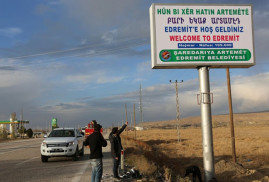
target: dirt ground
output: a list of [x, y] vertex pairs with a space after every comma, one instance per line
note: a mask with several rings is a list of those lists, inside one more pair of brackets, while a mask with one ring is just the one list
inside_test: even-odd
[[[266, 173], [262, 173], [254, 169], [248, 169], [239, 164], [235, 163], [230, 161], [230, 162], [223, 160], [221, 160], [215, 164], [215, 171], [218, 181], [230, 181], [245, 182], [249, 181], [262, 182], [267, 182], [269, 181], [269, 177], [264, 174]], [[269, 170], [266, 166], [265, 170]]]
[[[215, 162], [215, 175], [218, 181], [219, 182], [269, 182], [269, 126], [264, 123], [256, 125], [246, 119], [255, 120], [249, 115], [242, 118], [236, 118], [239, 124], [235, 124], [236, 163], [233, 162], [232, 157], [230, 130], [229, 124], [223, 120], [226, 124], [214, 127], [213, 130], [214, 156]], [[147, 130], [140, 131], [136, 131], [136, 135], [133, 130], [123, 135], [130, 139], [134, 142], [124, 142], [124, 145], [129, 153], [133, 153], [138, 154], [140, 149], [140, 154], [147, 158], [149, 161], [149, 165], [158, 169], [163, 168], [171, 169], [172, 173], [172, 176], [178, 176], [171, 181], [189, 181], [183, 179], [187, 166], [195, 165], [199, 167], [203, 176], [204, 173], [203, 168], [202, 133], [200, 127], [192, 127], [181, 128], [180, 133], [181, 142], [178, 142], [178, 135], [177, 130], [172, 128], [164, 129], [163, 125], [159, 123], [151, 123], [152, 127], [147, 127]], [[141, 158], [137, 157], [136, 158], [141, 161]]]

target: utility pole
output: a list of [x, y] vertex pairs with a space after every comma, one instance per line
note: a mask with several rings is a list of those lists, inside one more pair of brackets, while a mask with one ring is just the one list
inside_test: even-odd
[[231, 136], [232, 152], [233, 161], [236, 162], [236, 157], [235, 140], [234, 130], [233, 113], [232, 103], [231, 88], [230, 77], [229, 68], [226, 68], [227, 81], [228, 93], [229, 107], [230, 123]]
[[133, 120], [132, 113], [131, 111], [130, 114], [130, 125], [128, 125], [132, 127]]
[[[125, 107], [126, 119], [125, 121], [128, 122], [127, 111], [127, 105], [125, 103]], [[128, 135], [128, 130], [126, 130], [127, 132], [127, 137]], [[127, 128], [127, 127], [126, 126], [126, 128]]]
[[23, 126], [25, 126], [23, 122], [23, 108], [21, 108], [21, 127], [23, 131], [22, 132], [22, 138], [24, 138], [24, 133], [25, 127]]
[[128, 120], [127, 113], [127, 105], [125, 103], [125, 111], [126, 117], [125, 122], [129, 121]]
[[135, 104], [133, 105], [134, 119], [134, 125], [135, 137], [135, 141], [136, 139], [136, 130], [135, 126], [136, 128], [136, 123], [135, 110]]
[[140, 94], [140, 123], [144, 122], [143, 121], [143, 116], [142, 103], [142, 88], [140, 83], [140, 92], [139, 90]]
[[175, 82], [172, 82], [170, 79], [170, 83], [175, 83], [176, 93], [176, 105], [177, 119], [177, 126], [178, 138], [178, 142], [181, 142], [180, 131], [179, 119], [180, 119], [179, 104], [178, 89], [178, 83], [182, 83], [183, 81], [182, 79], [181, 82], [178, 82], [176, 79]]

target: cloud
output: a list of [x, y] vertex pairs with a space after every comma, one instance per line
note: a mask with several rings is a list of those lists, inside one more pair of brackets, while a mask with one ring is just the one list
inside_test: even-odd
[[[36, 6], [33, 15], [25, 25], [23, 31], [14, 25], [10, 28], [0, 28], [0, 36], [13, 38], [27, 31], [27, 33], [20, 44], [12, 44], [13, 47], [6, 46], [1, 48], [4, 57], [16, 57], [17, 59], [0, 59], [0, 92], [1, 102], [6, 104], [1, 109], [0, 118], [7, 119], [9, 114], [24, 107], [26, 117], [35, 125], [46, 123], [56, 116], [63, 121], [73, 121], [84, 126], [89, 119], [95, 119], [105, 122], [104, 126], [110, 126], [114, 122], [118, 122], [125, 118], [124, 105], [128, 105], [128, 113], [132, 112], [132, 107], [135, 102], [137, 111], [139, 106], [139, 89], [134, 87], [137, 81], [142, 82], [142, 94], [144, 121], [175, 119], [176, 113], [175, 86], [169, 83], [169, 79], [185, 79], [179, 88], [179, 100], [181, 117], [200, 115], [200, 107], [197, 103], [197, 94], [199, 94], [199, 79], [189, 79], [197, 77], [197, 72], [193, 71], [164, 70], [152, 71], [150, 63], [149, 18], [148, 17], [150, 4], [154, 1], [133, 1], [119, 0], [115, 1], [53, 0]], [[253, 76], [242, 77], [232, 77], [232, 91], [234, 112], [248, 112], [268, 109], [268, 85], [268, 73], [261, 74], [260, 66]], [[254, 15], [254, 24], [256, 59], [258, 64], [267, 62], [267, 44], [269, 36], [267, 20], [269, 16], [267, 9], [268, 1], [259, 2], [253, 1]], [[211, 91], [214, 95], [214, 102], [212, 106], [213, 114], [228, 113], [227, 86], [221, 73], [213, 72], [214, 80], [211, 84]], [[243, 71], [235, 68], [234, 75]], [[215, 3], [211, 0], [205, 0], [202, 2]], [[245, 73], [257, 68], [253, 67], [247, 71]], [[177, 1], [161, 1], [167, 3]], [[228, 1], [221, 0], [221, 4]], [[247, 2], [242, 0], [238, 3]], [[262, 68], [269, 70], [266, 66]]]
[[86, 107], [85, 103], [81, 102], [70, 102], [68, 103], [61, 103], [57, 104], [54, 106], [46, 106], [42, 107], [44, 110], [57, 113], [70, 112], [74, 114], [76, 114], [76, 112], [81, 112], [82, 109]]
[[138, 63], [138, 67], [137, 65], [138, 68], [137, 69], [139, 73], [144, 73], [151, 69], [151, 62], [149, 61], [146, 61]]
[[38, 4], [35, 10], [35, 13], [39, 15], [45, 15], [43, 14], [48, 13], [52, 11], [53, 11], [52, 8], [49, 7], [49, 6], [42, 4], [39, 5]]
[[5, 71], [12, 71], [17, 70], [17, 68], [13, 66], [0, 66], [0, 70]]
[[27, 83], [34, 82], [35, 78], [32, 73], [26, 72], [19, 70], [15, 71], [16, 69], [12, 67], [8, 66], [9, 67], [4, 67], [5, 69], [1, 71], [0, 72], [0, 79], [1, 85], [0, 83], [0, 88], [7, 88], [16, 87], [21, 84], [27, 82]]
[[[154, 120], [168, 120], [176, 118], [176, 90], [174, 84], [164, 84], [148, 87], [143, 90], [143, 105], [145, 109], [144, 118], [149, 121]], [[198, 107], [197, 102], [196, 95], [198, 94], [199, 86], [196, 80], [191, 80], [179, 85], [179, 90], [178, 94], [179, 98], [180, 113], [181, 117], [186, 117], [188, 116], [197, 115], [197, 111], [199, 110], [199, 105]]]
[[[148, 41], [144, 41], [144, 45], [149, 45], [149, 27], [148, 9], [153, 1], [129, 1], [123, 0], [111, 1], [97, 0], [99, 1], [71, 0], [57, 0], [45, 3], [36, 5], [36, 9], [41, 15], [41, 19], [36, 26], [42, 26], [42, 31], [36, 30], [28, 40], [10, 49], [9, 57], [34, 54], [54, 51], [65, 50], [85, 44], [93, 45], [105, 43], [113, 43], [113, 51], [119, 53], [122, 48], [128, 49], [124, 51], [128, 56], [138, 55], [137, 51], [131, 51], [135, 48], [129, 45], [136, 45], [138, 41], [142, 42], [146, 38]], [[265, 23], [269, 16], [267, 11], [268, 1], [253, 2], [255, 31], [256, 53], [256, 58], [266, 58], [266, 51], [267, 33], [260, 34], [261, 29], [265, 30], [269, 26]], [[108, 45], [93, 46], [103, 56], [102, 52], [112, 48]], [[143, 53], [148, 59], [150, 51], [146, 50]], [[81, 56], [88, 50], [84, 49], [79, 52]], [[49, 54], [48, 57], [55, 57], [60, 55], [53, 54]], [[211, 0], [205, 0], [206, 3], [215, 3]], [[50, 12], [50, 16], [45, 16], [46, 12]], [[79, 54], [74, 51], [70, 51], [71, 54]], [[222, 3], [227, 3], [227, 1], [221, 0]], [[130, 40], [124, 42], [119, 40]], [[168, 1], [168, 3], [177, 1]], [[71, 21], [73, 26], [69, 25]], [[247, 1], [239, 1], [243, 3]], [[65, 56], [68, 52], [64, 52]], [[138, 52], [141, 56], [142, 52]], [[57, 4], [57, 6], [52, 5]]]
[[[242, 112], [251, 112], [269, 110], [269, 104], [268, 106], [269, 96], [269, 85], [264, 83], [269, 83], [269, 72], [263, 73], [252, 76], [239, 77], [235, 77], [231, 78], [232, 82], [232, 95], [233, 109], [235, 113]], [[155, 86], [149, 87], [143, 90], [144, 100], [144, 106], [146, 107], [145, 116], [148, 120], [159, 118], [171, 118], [171, 116], [176, 116], [176, 105], [175, 90], [167, 85], [157, 85]], [[186, 82], [181, 85], [179, 92], [179, 96], [180, 112], [182, 117], [194, 116], [200, 114], [200, 107], [197, 103], [197, 94], [199, 94], [199, 84], [196, 80], [192, 80]], [[212, 114], [224, 114], [229, 113], [227, 90], [226, 82], [220, 82], [213, 85], [210, 92], [214, 94], [213, 95]], [[146, 112], [152, 113], [148, 115]]]
[[111, 83], [121, 82], [119, 81], [123, 80], [123, 77], [117, 76], [109, 76], [103, 71], [99, 71], [101, 72], [93, 72], [90, 74], [82, 74], [72, 75], [66, 76], [66, 81], [70, 82], [74, 82], [86, 83], [96, 83], [100, 84]]
[[[269, 72], [265, 73], [261, 73], [251, 76], [239, 76], [231, 77], [231, 82], [232, 97], [233, 109], [234, 113], [249, 112], [262, 111], [269, 110], [268, 102], [269, 98], [268, 94], [269, 92], [269, 86], [263, 83], [268, 83], [269, 79]], [[212, 109], [214, 114], [225, 114], [229, 112], [228, 100], [227, 87], [226, 83], [221, 82], [215, 85], [211, 89], [212, 94], [213, 92], [214, 98], [214, 102], [212, 105]]]
[[139, 62], [137, 65], [137, 67], [135, 75], [135, 79], [132, 81], [136, 82], [140, 82], [141, 83], [142, 81], [146, 81], [146, 80], [148, 77], [149, 76], [153, 73], [149, 71], [151, 68], [151, 62], [149, 61], [145, 61], [143, 62]]
[[116, 36], [117, 36], [117, 30], [116, 29], [106, 32], [102, 35], [102, 38], [106, 43], [110, 44], [114, 42], [112, 41], [114, 41]]
[[[266, 27], [262, 28], [257, 28], [255, 31], [255, 52], [256, 62], [258, 63], [267, 62], [268, 55], [267, 54], [267, 45], [269, 41], [269, 31], [268, 29], [269, 27]], [[268, 17], [267, 20], [269, 17], [269, 15]]]
[[22, 33], [22, 32], [21, 28], [15, 27], [10, 27], [8, 28], [4, 28], [0, 29], [0, 36], [4, 36], [7, 37], [12, 38]]
[[54, 0], [47, 2], [51, 5], [58, 5], [62, 4], [62, 1], [64, 0], [55, 0], [53, 1]]
[[234, 82], [232, 89], [233, 89], [233, 97], [235, 101], [237, 106], [238, 112], [251, 111], [262, 111], [267, 110], [269, 109], [268, 105], [269, 97], [269, 85], [264, 83], [269, 83], [269, 73], [262, 73], [251, 77], [237, 77], [235, 81]]
[[2, 103], [6, 103], [1, 108], [1, 120], [8, 120], [9, 116], [12, 112], [21, 111], [23, 107], [26, 114], [25, 116], [31, 119], [33, 115], [29, 116], [29, 111], [37, 107], [40, 103], [40, 98], [42, 101], [42, 96], [47, 89], [44, 83], [40, 78], [38, 74], [36, 76], [35, 73], [28, 70], [6, 69], [8, 70], [0, 70], [0, 99]]
[[[136, 104], [136, 112], [138, 119], [140, 114], [139, 105], [139, 90], [135, 91], [127, 92], [121, 94], [117, 94], [105, 97], [87, 97], [79, 98], [75, 101], [65, 102], [55, 102], [39, 108], [39, 112], [44, 113], [48, 113], [46, 117], [54, 115], [58, 116], [63, 120], [77, 120], [76, 124], [85, 125], [85, 118], [96, 119], [100, 121], [104, 127], [110, 126], [116, 122], [120, 122], [125, 119], [125, 104], [127, 104], [128, 118], [133, 113], [133, 104]], [[232, 77], [232, 91], [233, 107], [234, 113], [243, 112], [249, 112], [269, 110], [268, 102], [269, 98], [268, 94], [269, 90], [268, 82], [269, 80], [269, 72], [252, 76], [244, 77]], [[142, 104], [144, 121], [150, 121], [171, 120], [176, 118], [176, 97], [174, 85], [169, 83], [167, 84], [159, 84], [142, 88]], [[181, 83], [179, 91], [179, 98], [180, 114], [181, 118], [200, 115], [200, 106], [197, 102], [197, 94], [199, 94], [199, 81], [195, 79]], [[214, 98], [212, 106], [212, 115], [219, 114], [225, 114], [229, 113], [228, 103], [227, 88], [226, 82], [221, 81], [213, 84], [211, 82], [211, 93], [213, 93]]]

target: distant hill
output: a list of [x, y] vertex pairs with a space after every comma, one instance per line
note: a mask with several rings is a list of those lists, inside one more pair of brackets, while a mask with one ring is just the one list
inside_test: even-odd
[[[251, 125], [255, 126], [260, 125], [258, 126], [263, 126], [269, 125], [269, 111], [261, 111], [263, 112], [247, 113], [239, 113], [233, 114], [233, 118], [235, 127], [238, 126], [247, 126]], [[176, 128], [177, 123], [176, 120], [168, 120], [166, 121], [155, 121], [139, 123], [141, 124], [139, 125], [147, 128], [168, 128], [166, 129], [172, 128]], [[193, 117], [181, 118], [179, 122], [181, 127], [200, 127], [201, 123], [201, 119], [200, 116], [195, 116]], [[224, 114], [226, 115], [213, 115], [212, 117], [212, 121], [213, 127], [221, 127], [228, 126], [230, 122], [230, 118], [229, 114]]]

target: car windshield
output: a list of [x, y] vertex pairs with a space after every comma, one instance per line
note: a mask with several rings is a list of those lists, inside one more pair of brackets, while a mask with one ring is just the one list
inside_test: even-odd
[[49, 137], [75, 137], [74, 130], [54, 130], [50, 133]]

